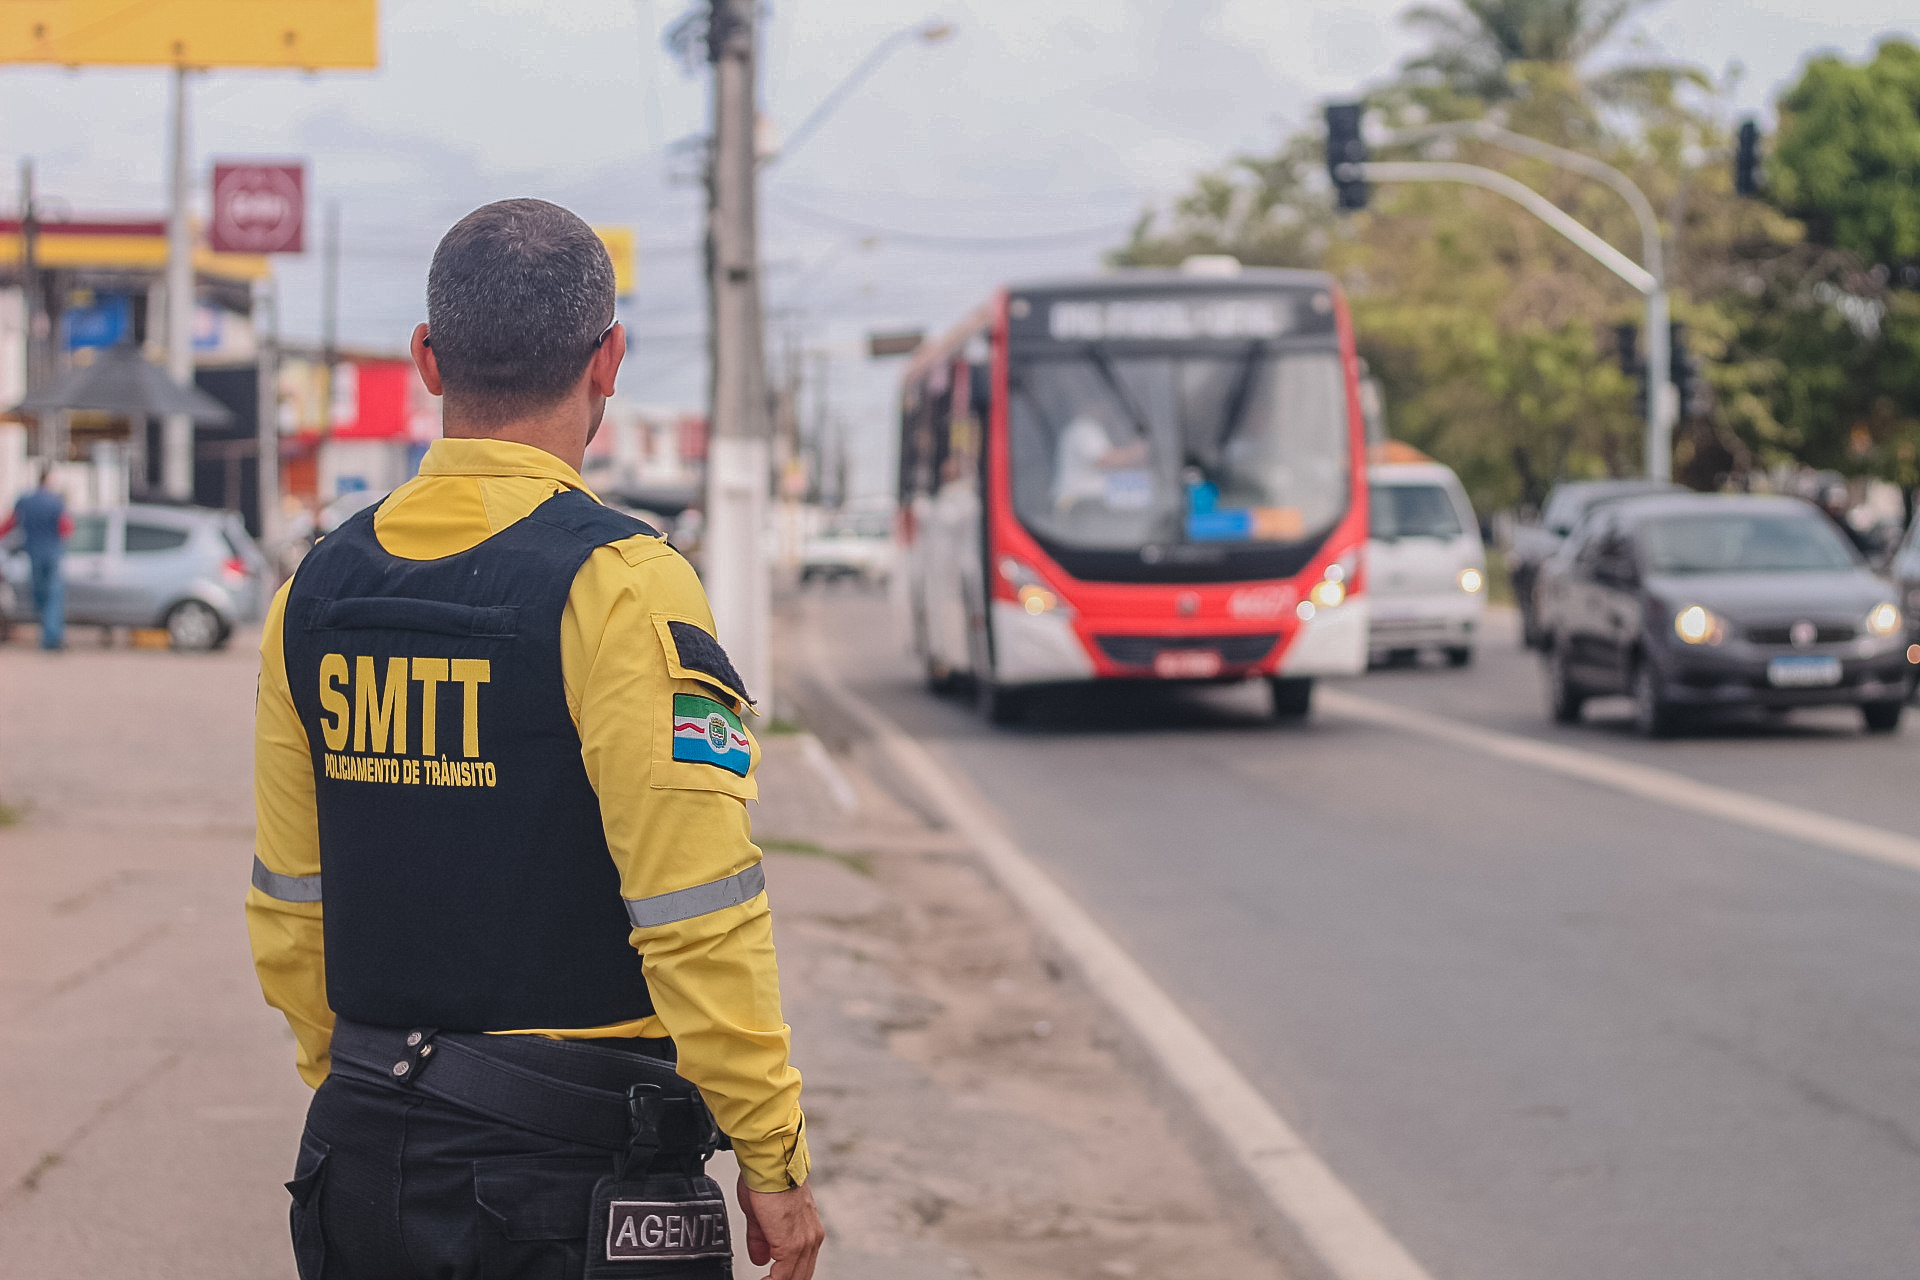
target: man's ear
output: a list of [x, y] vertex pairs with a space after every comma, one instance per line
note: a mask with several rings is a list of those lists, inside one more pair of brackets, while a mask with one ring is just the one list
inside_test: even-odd
[[610, 397], [614, 394], [617, 374], [626, 352], [626, 336], [623, 324], [616, 322], [609, 330], [604, 340], [595, 351], [588, 367], [588, 376], [591, 390], [599, 396]]
[[436, 356], [430, 344], [428, 326], [422, 323], [415, 326], [410, 343], [411, 355], [425, 388], [437, 397], [444, 393]]

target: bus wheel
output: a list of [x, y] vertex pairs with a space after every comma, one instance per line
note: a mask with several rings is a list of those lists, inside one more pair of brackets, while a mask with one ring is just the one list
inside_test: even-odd
[[1310, 712], [1314, 682], [1312, 678], [1290, 677], [1270, 677], [1269, 684], [1272, 693], [1273, 713], [1276, 719], [1287, 720], [1304, 719]]
[[1026, 691], [1005, 687], [986, 677], [976, 678], [975, 687], [976, 705], [982, 717], [992, 724], [1003, 725], [1015, 723], [1023, 717], [1027, 704]]

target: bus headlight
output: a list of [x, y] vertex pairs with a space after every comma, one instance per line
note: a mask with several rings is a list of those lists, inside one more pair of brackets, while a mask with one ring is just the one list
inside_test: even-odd
[[1683, 608], [1676, 613], [1673, 626], [1675, 633], [1680, 640], [1688, 645], [1719, 644], [1724, 634], [1724, 622], [1715, 614], [1701, 605], [1691, 605]]
[[1015, 558], [1007, 555], [996, 565], [1001, 578], [1012, 590], [1014, 598], [1028, 614], [1037, 616], [1064, 609], [1064, 604], [1036, 570]]
[[1467, 567], [1459, 571], [1458, 578], [1458, 585], [1462, 591], [1471, 594], [1480, 592], [1484, 585], [1484, 576], [1481, 570], [1475, 567]]
[[1865, 629], [1871, 636], [1884, 637], [1895, 634], [1902, 626], [1902, 616], [1897, 606], [1890, 602], [1881, 602], [1873, 607], [1866, 616]]
[[1027, 613], [1037, 616], [1052, 611], [1058, 607], [1058, 596], [1045, 588], [1033, 585], [1022, 586], [1015, 595]]
[[[1343, 580], [1329, 575], [1316, 584], [1309, 592], [1309, 601], [1318, 608], [1333, 608], [1342, 603], [1346, 596], [1347, 590]], [[1334, 564], [1329, 570], [1342, 568]]]

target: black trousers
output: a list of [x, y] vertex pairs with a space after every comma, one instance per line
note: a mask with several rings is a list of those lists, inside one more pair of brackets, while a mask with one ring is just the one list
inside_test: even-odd
[[[615, 1172], [614, 1153], [525, 1132], [338, 1063], [312, 1099], [290, 1190], [294, 1250], [301, 1280], [580, 1280], [586, 1270], [590, 1203], [596, 1181]], [[666, 1280], [722, 1280], [732, 1274], [729, 1260], [713, 1259], [668, 1266], [645, 1264], [633, 1273]], [[652, 1172], [686, 1175], [686, 1199], [695, 1199], [699, 1157], [658, 1157]]]

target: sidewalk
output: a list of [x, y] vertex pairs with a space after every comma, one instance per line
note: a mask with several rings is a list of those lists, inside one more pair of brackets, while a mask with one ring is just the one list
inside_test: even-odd
[[[217, 1280], [292, 1276], [284, 1190], [308, 1093], [293, 1072], [291, 1036], [256, 991], [239, 907], [251, 860], [250, 727], [255, 661], [249, 639], [207, 657], [89, 647], [45, 656], [18, 642], [0, 646], [0, 802], [25, 812], [0, 835], [0, 1079], [0, 1274], [90, 1277], [123, 1274]], [[819, 1274], [837, 1280], [916, 1280], [920, 1277], [1278, 1277], [1246, 1230], [1230, 1218], [1143, 1085], [1120, 1065], [1104, 1011], [1062, 970], [962, 848], [851, 764], [801, 734], [768, 734], [754, 829], [765, 847], [787, 1003], [806, 1089], [816, 1180], [831, 1239]], [[731, 1182], [724, 1155], [712, 1172]]]

